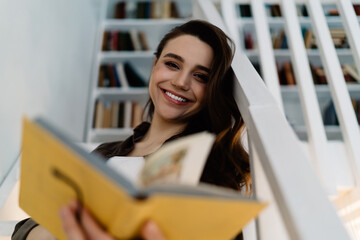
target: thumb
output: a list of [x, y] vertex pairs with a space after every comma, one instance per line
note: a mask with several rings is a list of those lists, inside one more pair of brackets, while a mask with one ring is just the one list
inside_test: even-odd
[[147, 221], [142, 227], [141, 231], [141, 235], [144, 239], [145, 240], [166, 240], [166, 239], [157, 225], [152, 221]]

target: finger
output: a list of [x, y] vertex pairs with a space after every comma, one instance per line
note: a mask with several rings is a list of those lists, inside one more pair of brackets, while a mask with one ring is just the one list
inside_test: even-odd
[[66, 206], [65, 206], [60, 209], [59, 213], [62, 223], [63, 229], [66, 235], [69, 240], [85, 240], [85, 237], [81, 228], [76, 220], [74, 213], [70, 207]]
[[87, 209], [83, 209], [82, 214], [82, 225], [84, 230], [86, 234], [90, 240], [100, 240], [98, 239], [105, 240], [113, 240], [115, 239], [101, 228], [101, 227], [91, 215], [88, 211]]
[[147, 221], [142, 227], [141, 232], [141, 236], [146, 240], [166, 240], [164, 236], [158, 226], [152, 221]]

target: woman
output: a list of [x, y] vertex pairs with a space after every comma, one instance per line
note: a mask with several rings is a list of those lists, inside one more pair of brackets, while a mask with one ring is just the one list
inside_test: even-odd
[[[155, 151], [164, 143], [185, 135], [203, 131], [207, 131], [216, 134], [216, 140], [209, 156], [200, 181], [239, 190], [245, 189], [249, 192], [250, 186], [249, 162], [248, 156], [241, 144], [240, 139], [241, 130], [244, 124], [232, 93], [234, 85], [232, 71], [230, 67], [233, 55], [232, 49], [233, 43], [220, 29], [204, 21], [194, 20], [177, 27], [164, 36], [157, 49], [149, 84], [150, 98], [147, 105], [147, 115], [149, 122], [141, 123], [134, 131], [134, 135], [123, 142], [115, 142], [102, 144], [95, 151], [107, 158], [118, 156], [131, 156], [140, 157], [145, 156]], [[76, 222], [75, 213], [77, 208], [75, 202], [61, 209], [60, 214], [65, 232], [69, 239], [113, 239], [110, 235], [103, 231], [86, 210], [83, 211], [81, 226]], [[145, 223], [141, 231], [141, 235], [144, 239], [155, 240], [165, 239], [161, 232], [155, 223], [150, 221]], [[30, 239], [35, 232], [44, 230], [40, 227], [35, 227], [26, 238], [12, 238], [16, 239]]]

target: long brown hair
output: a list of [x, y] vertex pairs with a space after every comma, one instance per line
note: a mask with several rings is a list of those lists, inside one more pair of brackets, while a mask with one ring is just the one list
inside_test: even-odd
[[[182, 35], [191, 35], [196, 37], [210, 46], [213, 50], [214, 57], [209, 75], [209, 81], [207, 85], [205, 97], [205, 105], [203, 109], [188, 120], [188, 124], [184, 131], [179, 135], [172, 138], [202, 131], [208, 131], [216, 134], [216, 140], [208, 159], [205, 168], [201, 177], [201, 181], [209, 183], [232, 188], [238, 190], [245, 186], [248, 191], [250, 184], [250, 175], [249, 158], [240, 141], [240, 136], [244, 123], [233, 95], [234, 83], [234, 77], [231, 67], [234, 45], [230, 38], [219, 28], [205, 21], [199, 20], [193, 20], [176, 27], [163, 37], [158, 46], [155, 55], [158, 59], [168, 41]], [[154, 110], [154, 104], [150, 98], [147, 104], [147, 118], [151, 121]]]

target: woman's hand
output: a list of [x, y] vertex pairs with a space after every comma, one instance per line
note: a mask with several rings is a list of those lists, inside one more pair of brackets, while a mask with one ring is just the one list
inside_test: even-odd
[[[111, 235], [104, 231], [90, 214], [84, 207], [81, 214], [81, 223], [80, 225], [76, 219], [76, 209], [78, 208], [77, 203], [74, 201], [68, 205], [61, 208], [59, 213], [62, 221], [64, 231], [66, 235], [69, 240], [115, 240]], [[155, 223], [151, 221], [147, 221], [142, 227], [141, 232], [141, 237], [145, 240], [166, 240], [165, 238]]]

